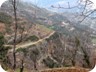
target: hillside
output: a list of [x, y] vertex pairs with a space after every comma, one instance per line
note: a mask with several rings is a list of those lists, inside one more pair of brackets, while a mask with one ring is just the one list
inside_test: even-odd
[[[43, 8], [40, 8], [30, 3], [26, 3], [26, 2], [20, 2], [20, 1], [17, 1], [17, 3], [18, 4], [17, 7], [18, 9], [17, 8], [18, 16], [22, 17], [28, 20], [30, 22], [39, 24], [44, 25], [50, 28], [56, 30], [56, 31], [60, 31], [62, 33], [66, 34], [67, 33], [69, 35], [71, 33], [71, 36], [73, 34], [74, 31], [76, 33], [76, 32], [80, 32], [83, 33], [84, 31], [87, 31], [90, 32], [92, 30], [90, 29], [91, 28], [83, 24], [78, 26], [78, 24], [76, 22], [74, 22], [75, 21], [74, 19], [76, 18], [73, 19], [71, 22], [70, 21], [71, 19], [70, 19], [71, 17], [70, 16], [72, 16], [72, 15], [70, 15], [70, 13], [69, 14], [70, 16], [68, 16], [68, 14], [66, 13], [65, 14], [58, 14], [58, 13], [51, 12]], [[6, 13], [7, 12], [7, 14], [12, 15], [14, 13], [12, 12], [12, 7], [10, 2], [7, 2], [3, 4], [1, 7], [1, 10], [0, 11], [2, 11]], [[66, 25], [64, 25], [64, 22], [65, 24], [68, 24], [66, 28]], [[69, 19], [68, 17], [70, 17]], [[65, 16], [65, 15], [67, 15]], [[74, 14], [73, 14], [74, 15]], [[74, 20], [74, 21], [73, 21]], [[77, 21], [77, 20], [76, 20]]]
[[[70, 40], [63, 38], [62, 34], [60, 35], [61, 34], [54, 32], [56, 33], [53, 33], [41, 40], [39, 40], [36, 42], [32, 42], [28, 43], [28, 42], [22, 45], [22, 44], [18, 46], [17, 44], [17, 48], [16, 51], [17, 65], [19, 68], [20, 64], [21, 61], [23, 57], [24, 59], [25, 66], [24, 64], [24, 66], [26, 70], [33, 70], [34, 68], [33, 62], [34, 64], [36, 60], [36, 67], [39, 71], [40, 70], [51, 68], [59, 68], [64, 66], [65, 67], [71, 67], [72, 65], [72, 61], [71, 63], [73, 56], [71, 55], [75, 55], [72, 53], [74, 53], [74, 49], [73, 45], [75, 44], [74, 41], [70, 42]], [[82, 67], [84, 64], [84, 68], [90, 68], [90, 66], [88, 66], [86, 61], [83, 61], [84, 57], [82, 50], [81, 48], [79, 51], [78, 49], [78, 57], [77, 56], [75, 63], [76, 61], [76, 65]], [[12, 50], [9, 50], [8, 56], [10, 56], [9, 59], [11, 61], [11, 65], [13, 63], [12, 54]], [[87, 49], [88, 48], [86, 48], [88, 52], [88, 53], [90, 52], [90, 48]], [[66, 40], [67, 41], [65, 44], [63, 40]], [[92, 65], [91, 69], [93, 67], [93, 63]], [[66, 48], [64, 47], [66, 44]], [[82, 59], [77, 58], [80, 57]], [[92, 62], [89, 60], [88, 60], [88, 61]], [[91, 59], [91, 57], [89, 54], [90, 57]], [[81, 63], [82, 62], [84, 63]]]
[[[65, 12], [61, 14], [66, 17], [67, 17], [67, 18], [70, 22], [79, 23], [84, 17], [85, 16], [78, 14], [80, 13], [69, 13]], [[95, 28], [96, 30], [96, 24], [95, 26], [96, 19], [93, 17], [90, 16], [88, 17], [80, 24], [83, 25], [87, 26], [96, 31]]]
[[56, 68], [52, 69], [49, 69], [41, 71], [42, 72], [88, 72], [88, 70], [83, 68], [76, 67], [72, 67], [68, 68], [69, 67], [65, 68], [61, 68], [55, 69]]
[[5, 31], [5, 27], [4, 23], [0, 23], [0, 32], [4, 32]]
[[[94, 30], [84, 24], [77, 24], [74, 20], [71, 22], [68, 17], [57, 13], [51, 12], [43, 8], [38, 7], [30, 3], [23, 2], [21, 1], [17, 1], [17, 10], [18, 26], [16, 44], [16, 71], [21, 66], [21, 62], [23, 59], [24, 63], [24, 69], [28, 72], [36, 70], [42, 70], [51, 68], [72, 67], [77, 66], [81, 68], [82, 67], [88, 69], [93, 68], [94, 64], [93, 61], [94, 55], [93, 57], [93, 52], [95, 49], [95, 47], [92, 42], [91, 35], [92, 35]], [[1, 6], [0, 11], [0, 32], [2, 32], [4, 36], [5, 40], [5, 42], [4, 47], [8, 47], [9, 49], [7, 54], [8, 64], [7, 64], [9, 68], [12, 68], [13, 64], [13, 51], [14, 35], [14, 22], [13, 11], [12, 6], [10, 1], [7, 1]]]

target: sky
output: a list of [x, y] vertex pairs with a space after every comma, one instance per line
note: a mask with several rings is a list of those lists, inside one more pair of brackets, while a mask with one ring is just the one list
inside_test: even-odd
[[[54, 5], [52, 6], [58, 6], [59, 5], [63, 7], [68, 8], [68, 1], [71, 7], [76, 6], [77, 3], [78, 5], [77, 1], [79, 0], [22, 0], [26, 2], [30, 2], [40, 7], [46, 8], [52, 11], [57, 12], [61, 12], [65, 10], [54, 8], [54, 9], [50, 6]], [[91, 0], [94, 4], [93, 6], [92, 4], [92, 9], [96, 9], [96, 0]], [[0, 0], [0, 6], [1, 6], [3, 2], [8, 1], [6, 0]], [[73, 11], [74, 11], [78, 9], [73, 9]], [[66, 11], [68, 11], [67, 9]]]
[[[77, 3], [76, 4], [77, 0], [22, 0], [28, 2], [32, 2], [33, 4], [37, 4], [38, 6], [46, 8], [50, 8], [52, 6], [50, 5], [58, 6], [58, 4], [62, 6], [67, 7], [68, 6], [68, 2], [69, 2], [71, 6], [75, 6]], [[90, 0], [94, 3], [93, 8], [96, 8], [96, 0]], [[0, 5], [1, 7], [2, 3], [6, 1], [7, 0], [0, 0]]]
[[[52, 5], [56, 7], [56, 6], [60, 6], [59, 5], [63, 7], [68, 8], [68, 1], [71, 7], [77, 6], [75, 5], [79, 3], [76, 2], [79, 0], [23, 0], [23, 1], [32, 3], [40, 7], [42, 7], [55, 12], [62, 12], [66, 11], [69, 12], [67, 11], [71, 12], [69, 11], [75, 12], [73, 11], [78, 12], [79, 12], [79, 10], [75, 8], [71, 10], [70, 8], [70, 10], [66, 10], [62, 9], [54, 8], [51, 7]], [[92, 9], [96, 9], [96, 0], [89, 0], [92, 1], [94, 3], [91, 8]], [[3, 2], [8, 1], [6, 0], [0, 0], [0, 6], [1, 6]], [[82, 0], [84, 1], [86, 0]]]
[[[66, 6], [69, 1], [70, 5], [74, 6], [75, 5], [76, 5], [77, 0], [24, 0], [22, 1], [32, 2], [33, 4], [37, 4], [42, 7], [46, 7], [44, 8], [49, 7], [51, 6], [49, 5], [56, 5], [60, 4], [61, 5]], [[94, 4], [95, 9], [96, 7], [96, 0], [91, 0]], [[0, 0], [0, 7], [1, 5], [4, 1], [7, 1], [5, 0]]]
[[42, 7], [46, 8], [47, 6], [47, 8], [51, 6], [52, 5], [58, 6], [56, 5], [60, 4], [62, 7], [62, 5], [67, 6], [67, 3], [70, 2], [70, 4], [74, 4], [75, 5], [77, 0], [23, 0], [25, 1], [29, 1]]
[[[62, 7], [63, 6], [67, 7], [68, 5], [67, 4], [69, 1], [71, 5], [75, 5], [77, 0], [24, 0], [22, 1], [29, 2], [30, 2], [37, 5], [37, 6], [49, 9], [50, 10], [58, 11], [58, 9], [52, 9], [51, 5], [58, 6], [59, 3]], [[8, 1], [6, 0], [0, 0], [0, 6], [1, 6], [3, 2]]]
[[[53, 5], [57, 6], [58, 4], [62, 6], [67, 7], [68, 6], [68, 2], [69, 2], [71, 6], [76, 6], [78, 0], [25, 0], [23, 1], [28, 1], [38, 5], [42, 7], [46, 7], [44, 8], [48, 7], [47, 8], [51, 6], [52, 5]], [[89, 0], [91, 1], [95, 4], [91, 7], [94, 8], [96, 9], [96, 0]]]

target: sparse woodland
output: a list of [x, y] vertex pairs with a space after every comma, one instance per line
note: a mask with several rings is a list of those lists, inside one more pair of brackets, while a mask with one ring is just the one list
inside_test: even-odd
[[[9, 0], [2, 4], [2, 5], [0, 9], [0, 63], [4, 69], [10, 72], [87, 72], [93, 68], [94, 68], [95, 63], [94, 62], [96, 54], [96, 31], [95, 27], [96, 25], [94, 24], [96, 21], [95, 17], [93, 17], [93, 13], [94, 14], [96, 10], [95, 9], [91, 10], [90, 7], [93, 3], [91, 0], [78, 0], [77, 5], [73, 7], [72, 5], [72, 8], [70, 2], [68, 2], [67, 7], [63, 7], [62, 5], [54, 5], [50, 6], [53, 10], [54, 8], [56, 9], [65, 10], [63, 13], [53, 12], [44, 8], [38, 6], [38, 4], [34, 5], [35, 4], [25, 2], [21, 0], [20, 1], [16, 0]], [[80, 10], [80, 12], [78, 13], [65, 12], [65, 11], [73, 9], [76, 8]]]

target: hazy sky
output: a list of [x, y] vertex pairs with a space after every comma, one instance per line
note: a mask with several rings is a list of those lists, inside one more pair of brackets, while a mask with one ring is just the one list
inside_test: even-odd
[[[31, 2], [35, 4], [37, 4], [42, 7], [47, 7], [51, 5], [55, 5], [60, 4], [64, 6], [65, 5], [66, 7], [67, 2], [70, 2], [71, 5], [76, 5], [76, 1], [78, 0], [25, 0], [23, 1]], [[96, 0], [91, 0], [94, 4], [95, 9], [96, 7]], [[4, 1], [7, 1], [5, 0], [0, 0], [0, 7], [1, 5]]]
[[[66, 7], [67, 5], [68, 7], [68, 1], [72, 7], [73, 6], [74, 6], [78, 3], [75, 3], [79, 0], [25, 0], [23, 1], [28, 1], [34, 3], [34, 4], [38, 4], [39, 6], [43, 7], [47, 8], [45, 7], [50, 7], [50, 5], [58, 5], [59, 4]], [[92, 1], [94, 3], [93, 8], [95, 8], [96, 10], [96, 0], [89, 0]]]
[[[76, 1], [78, 0], [22, 0], [28, 2], [32, 2], [33, 4], [37, 4], [38, 6], [50, 9], [51, 7], [51, 5], [53, 5], [57, 6], [59, 4], [62, 6], [66, 6], [64, 7], [69, 6], [67, 4], [69, 1], [72, 6], [76, 5]], [[0, 7], [1, 5], [4, 1], [7, 1], [5, 0], [0, 0]]]
[[52, 5], [56, 5], [60, 4], [61, 5], [66, 6], [69, 1], [71, 5], [76, 5], [76, 1], [78, 0], [25, 0], [23, 1], [28, 1], [38, 5], [42, 7], [46, 7], [44, 8], [49, 7]]
[[[38, 6], [46, 8], [50, 8], [52, 4], [53, 5], [58, 6], [58, 4], [62, 6], [67, 7], [68, 6], [68, 2], [69, 2], [71, 6], [75, 6], [77, 3], [76, 4], [77, 0], [24, 0], [22, 1], [32, 2], [33, 4], [37, 4]], [[96, 0], [90, 0], [94, 3], [93, 8], [95, 8], [96, 10]], [[1, 5], [4, 1], [7, 1], [5, 0], [0, 0], [0, 7]]]

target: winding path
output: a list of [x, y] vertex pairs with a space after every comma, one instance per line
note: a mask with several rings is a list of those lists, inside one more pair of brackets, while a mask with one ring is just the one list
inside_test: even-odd
[[[29, 42], [24, 44], [18, 45], [16, 45], [16, 49], [21, 48], [26, 48], [27, 47], [38, 43], [41, 42], [46, 39], [53, 35], [55, 32], [54, 30], [52, 33], [51, 33], [47, 36], [42, 39], [37, 40], [39, 41], [33, 42]], [[7, 46], [13, 47], [13, 45], [4, 45]]]

